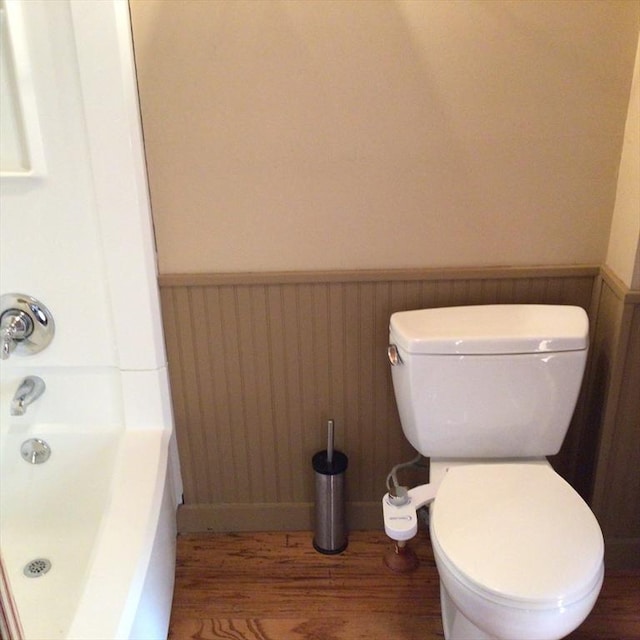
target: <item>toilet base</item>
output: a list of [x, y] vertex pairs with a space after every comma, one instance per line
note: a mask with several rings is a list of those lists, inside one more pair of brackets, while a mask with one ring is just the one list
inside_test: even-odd
[[456, 606], [440, 580], [440, 591], [441, 611], [445, 640], [495, 640], [494, 638], [483, 631], [466, 618]]

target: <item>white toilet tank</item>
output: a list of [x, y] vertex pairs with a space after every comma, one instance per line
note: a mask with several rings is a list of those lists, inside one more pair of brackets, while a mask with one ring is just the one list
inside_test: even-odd
[[[571, 306], [541, 305], [485, 305], [427, 309], [393, 313], [390, 322], [390, 358], [397, 363], [392, 368], [393, 384], [403, 431], [414, 448], [425, 456], [436, 457], [487, 458], [545, 456], [557, 453], [562, 444], [574, 410], [582, 381], [588, 348], [588, 317], [582, 308]], [[393, 358], [395, 348], [400, 359]]]

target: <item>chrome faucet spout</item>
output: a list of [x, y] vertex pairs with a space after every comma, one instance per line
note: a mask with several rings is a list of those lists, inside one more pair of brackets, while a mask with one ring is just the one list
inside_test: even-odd
[[20, 416], [25, 414], [27, 407], [40, 397], [44, 392], [46, 388], [44, 380], [37, 376], [26, 376], [15, 393], [11, 403], [10, 414], [16, 416]]

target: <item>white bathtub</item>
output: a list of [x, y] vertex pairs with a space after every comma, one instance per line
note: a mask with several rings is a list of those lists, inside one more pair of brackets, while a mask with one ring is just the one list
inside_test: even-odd
[[[48, 640], [67, 639], [88, 640], [123, 639], [148, 640], [166, 638], [172, 598], [175, 563], [175, 495], [168, 470], [171, 430], [160, 426], [123, 428], [117, 376], [94, 371], [94, 375], [83, 375], [83, 386], [49, 375], [46, 393], [21, 417], [8, 417], [7, 399], [17, 378], [2, 382], [0, 449], [0, 537], [2, 558], [23, 629], [24, 638]], [[84, 397], [71, 425], [58, 421], [65, 409], [64, 404], [47, 402], [57, 391], [72, 388]], [[20, 445], [31, 437], [47, 441], [52, 453], [47, 463], [31, 464], [21, 457]], [[30, 561], [42, 558], [51, 561], [51, 570], [39, 577], [26, 577], [22, 570]], [[94, 424], [79, 423], [93, 405]], [[103, 411], [90, 399], [96, 396], [107, 402]], [[46, 422], [41, 419], [48, 407], [56, 420]]]

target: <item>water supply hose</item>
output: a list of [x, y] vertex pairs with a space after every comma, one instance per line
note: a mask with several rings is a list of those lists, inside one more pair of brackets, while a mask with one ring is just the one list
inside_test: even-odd
[[418, 454], [415, 458], [407, 462], [396, 464], [391, 470], [386, 479], [387, 490], [391, 492], [398, 489], [401, 486], [397, 479], [397, 472], [402, 469], [411, 467], [416, 468], [424, 467], [425, 466], [420, 464], [423, 457], [422, 454]]

